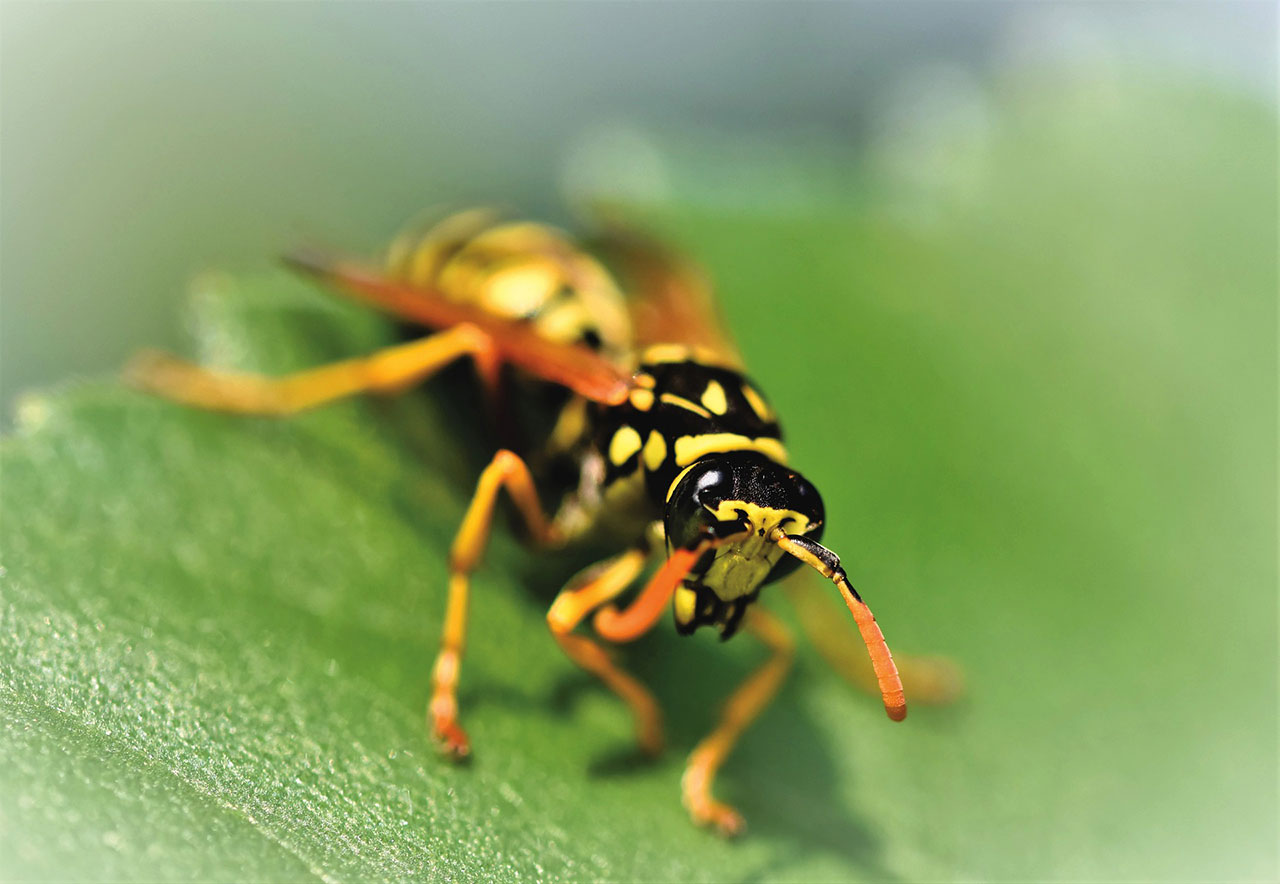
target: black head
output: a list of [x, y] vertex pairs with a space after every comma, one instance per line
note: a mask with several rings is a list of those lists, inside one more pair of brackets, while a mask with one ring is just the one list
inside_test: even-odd
[[738, 451], [704, 456], [679, 476], [666, 505], [665, 520], [666, 539], [671, 548], [693, 549], [706, 540], [726, 540], [704, 554], [676, 594], [676, 622], [684, 633], [706, 623], [717, 625], [727, 637], [761, 587], [795, 570], [801, 562], [767, 539], [772, 529], [816, 539], [821, 537], [825, 512], [818, 490], [799, 473], [756, 452]]

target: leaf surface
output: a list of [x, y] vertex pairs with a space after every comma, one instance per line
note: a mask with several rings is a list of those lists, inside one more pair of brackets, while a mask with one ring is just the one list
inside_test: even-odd
[[[869, 156], [867, 181], [882, 182], [857, 207], [799, 219], [712, 208], [666, 207], [654, 217], [711, 267], [756, 378], [785, 417], [794, 463], [824, 490], [835, 547], [899, 652], [946, 653], [965, 667], [971, 695], [955, 709], [916, 708], [897, 726], [803, 650], [792, 682], [725, 767], [720, 791], [749, 817], [749, 837], [728, 845], [690, 827], [677, 800], [681, 757], [706, 729], [722, 696], [760, 655], [748, 641], [679, 640], [664, 628], [627, 653], [668, 708], [673, 752], [653, 766], [632, 761], [626, 712], [560, 655], [541, 620], [551, 592], [582, 560], [531, 557], [500, 527], [478, 579], [461, 703], [477, 757], [459, 769], [434, 756], [422, 721], [450, 539], [487, 449], [465, 397], [449, 396], [450, 376], [421, 395], [343, 403], [286, 422], [200, 414], [99, 381], [29, 397], [3, 453], [3, 601], [0, 608], [0, 844], [8, 879], [327, 880], [1267, 879], [1276, 875], [1275, 316], [1273, 116], [1169, 90], [1107, 105], [1051, 90], [1033, 102], [1010, 96], [979, 144], [964, 130], [942, 145], [968, 165], [908, 163], [893, 149]], [[201, 358], [215, 365], [278, 372], [370, 350], [394, 338], [385, 322], [282, 275], [199, 283], [193, 321]], [[1161, 115], [1134, 114], [1160, 98]]]

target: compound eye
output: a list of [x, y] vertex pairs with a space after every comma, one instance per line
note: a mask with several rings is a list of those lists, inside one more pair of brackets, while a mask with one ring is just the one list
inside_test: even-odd
[[710, 534], [717, 537], [735, 533], [740, 530], [737, 519], [723, 523], [713, 514], [732, 493], [732, 473], [720, 463], [708, 462], [699, 464], [677, 486], [667, 503], [665, 521], [668, 540], [674, 547], [691, 548]]
[[794, 503], [794, 508], [808, 517], [809, 523], [820, 532], [820, 529], [825, 517], [824, 506], [821, 496], [815, 487], [805, 477], [795, 474], [794, 479], [793, 497]]
[[701, 505], [709, 509], [715, 509], [725, 498], [730, 490], [731, 478], [727, 472], [717, 468], [711, 468], [705, 471], [697, 479], [694, 491], [694, 499]]

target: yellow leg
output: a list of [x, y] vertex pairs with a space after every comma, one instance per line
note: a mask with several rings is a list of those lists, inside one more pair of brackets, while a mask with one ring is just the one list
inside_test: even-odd
[[776, 694], [790, 667], [794, 653], [794, 641], [788, 629], [775, 617], [757, 605], [747, 610], [745, 628], [759, 639], [772, 651], [771, 656], [728, 699], [716, 728], [691, 752], [682, 780], [683, 801], [695, 824], [714, 826], [722, 835], [733, 836], [741, 833], [745, 824], [737, 810], [713, 798], [711, 792], [715, 775], [746, 727], [755, 720]]
[[[785, 582], [785, 591], [796, 611], [802, 628], [809, 641], [832, 668], [858, 690], [878, 696], [880, 691], [875, 674], [856, 634], [849, 628], [847, 618], [833, 616], [836, 610], [827, 592], [811, 583], [797, 579]], [[955, 663], [942, 657], [915, 657], [894, 655], [906, 693], [913, 702], [936, 705], [954, 702], [964, 693], [963, 675]]]
[[661, 711], [651, 693], [635, 678], [618, 667], [598, 643], [588, 638], [569, 634], [590, 612], [621, 594], [639, 575], [648, 557], [645, 551], [633, 548], [590, 569], [561, 592], [548, 612], [547, 621], [554, 637], [566, 654], [581, 667], [597, 676], [628, 705], [634, 716], [638, 743], [642, 753], [652, 756], [659, 754], [664, 743]]
[[179, 402], [211, 410], [260, 415], [288, 415], [360, 392], [394, 393], [427, 378], [462, 356], [472, 356], [486, 381], [496, 374], [497, 359], [490, 338], [478, 328], [464, 323], [425, 338], [385, 348], [367, 356], [326, 365], [277, 378], [248, 374], [214, 372], [153, 350], [139, 354], [125, 371], [130, 380], [141, 388]]
[[456, 691], [462, 654], [464, 650], [469, 596], [469, 576], [476, 566], [486, 546], [498, 494], [501, 489], [506, 488], [535, 542], [543, 546], [554, 546], [560, 542], [560, 534], [544, 514], [531, 476], [525, 463], [513, 452], [501, 449], [481, 474], [477, 488], [454, 541], [451, 552], [448, 597], [440, 650], [433, 671], [433, 692], [429, 708], [432, 731], [446, 753], [458, 759], [469, 754], [469, 740], [458, 723]]

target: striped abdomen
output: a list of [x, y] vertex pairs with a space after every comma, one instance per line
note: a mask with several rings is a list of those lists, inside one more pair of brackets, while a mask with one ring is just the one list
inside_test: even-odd
[[585, 345], [616, 361], [626, 360], [631, 348], [631, 328], [623, 298], [611, 276], [594, 258], [575, 247], [568, 237], [551, 227], [525, 222], [500, 221], [495, 213], [485, 210], [471, 210], [450, 216], [426, 231], [406, 233], [396, 240], [387, 256], [388, 273], [416, 286], [432, 290], [448, 300], [471, 304], [499, 317], [529, 322], [544, 338], [559, 343]]

